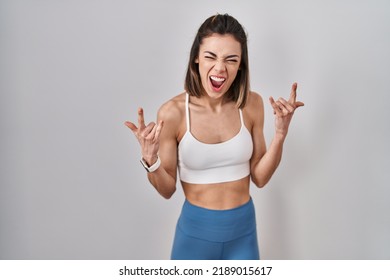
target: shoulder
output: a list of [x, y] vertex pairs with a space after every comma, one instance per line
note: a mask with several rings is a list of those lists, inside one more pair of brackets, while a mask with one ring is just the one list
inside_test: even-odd
[[175, 135], [175, 137], [179, 137], [185, 130], [185, 99], [186, 93], [182, 93], [172, 98], [163, 104], [161, 106], [158, 111], [157, 117], [159, 121], [160, 120], [164, 121], [165, 132], [172, 132], [169, 134]]
[[263, 115], [264, 107], [263, 100], [260, 94], [259, 94], [255, 92], [251, 91], [247, 97], [247, 101], [243, 110], [247, 116], [248, 115], [251, 119], [257, 118], [262, 115]]
[[172, 98], [160, 106], [158, 113], [158, 118], [163, 120], [165, 121], [169, 121], [180, 120], [183, 115], [185, 112], [185, 93], [182, 93]]
[[263, 100], [260, 94], [255, 92], [251, 91], [248, 96], [247, 102], [245, 107], [248, 107], [248, 109], [258, 108], [258, 106], [262, 106], [263, 104]]

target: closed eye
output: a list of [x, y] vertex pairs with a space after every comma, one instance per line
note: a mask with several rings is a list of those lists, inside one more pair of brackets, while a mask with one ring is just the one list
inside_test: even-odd
[[[239, 56], [237, 55], [229, 55], [224, 58], [226, 62], [230, 63], [231, 64], [238, 63], [239, 61]], [[205, 51], [204, 54], [204, 58], [209, 60], [213, 60], [217, 59], [217, 55], [214, 53], [209, 51]]]
[[228, 62], [237, 63], [238, 61], [238, 56], [236, 55], [229, 55], [231, 56], [227, 56], [226, 59]]

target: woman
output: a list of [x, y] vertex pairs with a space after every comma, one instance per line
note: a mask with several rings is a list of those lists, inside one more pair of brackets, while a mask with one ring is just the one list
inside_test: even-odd
[[169, 199], [176, 190], [177, 169], [186, 199], [177, 225], [171, 257], [173, 259], [259, 259], [254, 206], [249, 192], [250, 178], [259, 189], [268, 182], [281, 160], [283, 146], [291, 119], [296, 108], [305, 104], [296, 101], [296, 93], [297, 83], [293, 84], [289, 101], [279, 98], [276, 102], [272, 97], [269, 99], [275, 113], [275, 135], [267, 151], [263, 133], [264, 111], [262, 97], [249, 89], [249, 77], [247, 43], [246, 33], [238, 21], [229, 15], [217, 15], [209, 18], [200, 26], [191, 50], [185, 83], [185, 92], [173, 98], [161, 106], [158, 113], [158, 122], [145, 125], [142, 107], [138, 111], [138, 126], [130, 122], [125, 123], [135, 134], [140, 144], [142, 152], [142, 163], [147, 170], [148, 179], [155, 188], [164, 198]]

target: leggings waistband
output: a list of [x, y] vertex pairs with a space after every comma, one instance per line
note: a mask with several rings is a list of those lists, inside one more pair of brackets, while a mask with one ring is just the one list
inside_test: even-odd
[[187, 199], [184, 203], [177, 227], [186, 234], [193, 237], [205, 240], [217, 242], [225, 242], [230, 241], [251, 233], [256, 229], [255, 209], [251, 198], [247, 203], [236, 208], [225, 210], [213, 210], [200, 207], [192, 204]]

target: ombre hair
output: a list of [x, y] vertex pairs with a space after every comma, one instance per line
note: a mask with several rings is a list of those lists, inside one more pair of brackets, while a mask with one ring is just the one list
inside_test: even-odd
[[198, 97], [202, 96], [204, 93], [204, 89], [202, 85], [198, 65], [196, 61], [199, 55], [200, 46], [203, 39], [214, 34], [227, 35], [231, 35], [241, 44], [241, 60], [238, 72], [236, 77], [229, 89], [226, 96], [227, 99], [236, 103], [239, 108], [244, 108], [250, 88], [249, 77], [248, 51], [247, 48], [247, 36], [241, 24], [234, 18], [227, 14], [222, 15], [218, 14], [210, 17], [200, 26], [195, 38], [190, 52], [190, 56], [185, 81], [185, 89], [190, 95]]

